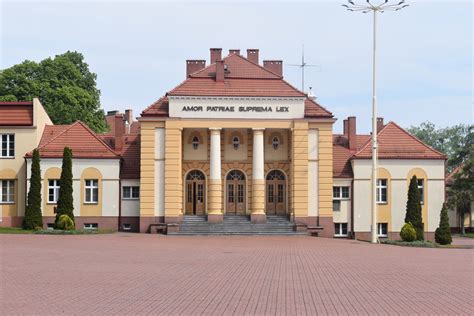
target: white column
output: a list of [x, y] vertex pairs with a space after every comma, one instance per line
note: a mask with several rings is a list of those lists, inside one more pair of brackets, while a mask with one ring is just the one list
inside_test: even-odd
[[210, 131], [211, 136], [210, 137], [210, 180], [221, 180], [221, 136], [220, 134], [222, 129], [218, 128], [211, 128]]
[[253, 171], [253, 180], [264, 180], [264, 129], [253, 129], [253, 167], [252, 165]]

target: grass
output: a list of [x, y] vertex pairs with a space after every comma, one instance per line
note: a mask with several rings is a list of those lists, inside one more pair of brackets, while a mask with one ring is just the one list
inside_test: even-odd
[[0, 234], [31, 234], [35, 232], [32, 230], [23, 230], [22, 228], [18, 227], [0, 227]]
[[474, 233], [472, 232], [468, 232], [468, 233], [456, 235], [456, 236], [470, 238], [474, 238]]
[[461, 249], [470, 248], [463, 245], [443, 245], [429, 241], [418, 241], [408, 242], [400, 240], [385, 240], [380, 242], [383, 244], [394, 245], [398, 246], [409, 247], [430, 248], [450, 248]]
[[49, 230], [51, 229], [43, 230], [25, 230], [21, 228], [17, 227], [0, 227], [0, 234], [30, 234], [53, 235], [89, 235], [104, 234], [108, 234], [116, 232], [115, 230], [109, 229], [85, 230], [84, 229], [78, 230], [68, 230], [70, 231], [62, 230]]

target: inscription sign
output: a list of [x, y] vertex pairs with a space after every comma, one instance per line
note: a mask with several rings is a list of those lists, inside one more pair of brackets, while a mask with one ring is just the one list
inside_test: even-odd
[[185, 112], [274, 112], [272, 111], [279, 112], [289, 112], [289, 107], [285, 106], [276, 106], [274, 110], [272, 106], [214, 106], [183, 106], [182, 111]]

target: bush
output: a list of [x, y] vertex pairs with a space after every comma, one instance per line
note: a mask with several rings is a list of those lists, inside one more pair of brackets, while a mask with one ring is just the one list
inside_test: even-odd
[[446, 206], [444, 203], [441, 211], [439, 227], [436, 229], [435, 234], [435, 241], [440, 244], [443, 245], [448, 245], [452, 243], [452, 239], [450, 227], [449, 223], [449, 219], [447, 211]]
[[420, 198], [421, 200], [420, 190], [419, 192], [416, 176], [413, 176], [410, 181], [407, 200], [406, 209], [405, 223], [412, 223], [417, 235], [416, 240], [423, 240], [424, 236], [422, 218], [422, 212]]
[[67, 215], [64, 214], [60, 216], [58, 221], [57, 228], [61, 230], [74, 230], [75, 228], [75, 226], [73, 220]]
[[41, 178], [40, 161], [40, 157], [38, 149], [34, 149], [33, 153], [31, 169], [30, 187], [27, 198], [27, 203], [25, 211], [25, 216], [23, 222], [23, 228], [29, 230], [36, 229], [36, 227], [43, 227], [41, 204]]
[[414, 241], [415, 240], [417, 236], [416, 231], [411, 222], [404, 224], [400, 232], [400, 235], [403, 241], [410, 242]]

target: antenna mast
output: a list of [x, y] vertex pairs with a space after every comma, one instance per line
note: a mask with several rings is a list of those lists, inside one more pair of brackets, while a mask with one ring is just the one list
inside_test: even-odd
[[304, 43], [302, 46], [302, 55], [301, 64], [289, 64], [287, 65], [301, 68], [301, 77], [302, 75], [301, 82], [301, 89], [304, 93], [305, 89], [305, 68], [308, 67], [321, 67], [318, 65], [308, 64], [305, 62], [304, 51]]

